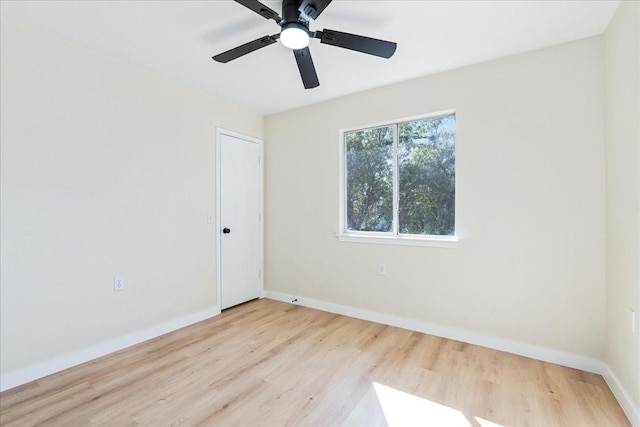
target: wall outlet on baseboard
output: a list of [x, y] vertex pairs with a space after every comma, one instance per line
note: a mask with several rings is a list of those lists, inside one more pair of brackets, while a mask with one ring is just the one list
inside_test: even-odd
[[121, 291], [125, 289], [125, 281], [123, 277], [118, 277], [117, 275], [114, 279], [114, 291]]
[[385, 263], [378, 263], [377, 266], [377, 273], [380, 275], [386, 275], [386, 267]]

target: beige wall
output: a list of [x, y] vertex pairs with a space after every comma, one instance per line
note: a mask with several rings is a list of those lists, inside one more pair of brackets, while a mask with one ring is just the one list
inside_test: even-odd
[[[605, 312], [604, 64], [603, 37], [596, 37], [392, 85], [266, 118], [266, 289], [486, 334], [599, 359], [604, 356]], [[338, 230], [339, 129], [454, 108], [457, 112], [457, 225], [461, 242], [457, 249], [394, 246], [339, 242], [334, 235]], [[387, 276], [376, 274], [376, 263], [386, 262]]]
[[[607, 339], [606, 362], [628, 393], [636, 406], [636, 411], [640, 410], [640, 325], [637, 320], [640, 315], [640, 118], [640, 3], [627, 1], [621, 3], [606, 32], [606, 79], [607, 101], [606, 141], [607, 245]], [[631, 333], [630, 308], [636, 312], [636, 334]]]
[[[214, 175], [215, 125], [262, 138], [264, 118], [243, 108], [166, 81], [148, 73], [3, 20], [1, 38], [1, 320], [0, 366], [2, 374], [33, 365], [171, 320], [216, 307], [214, 225], [207, 225], [207, 212], [215, 212]], [[116, 293], [112, 290], [115, 274], [126, 278], [126, 291]]]

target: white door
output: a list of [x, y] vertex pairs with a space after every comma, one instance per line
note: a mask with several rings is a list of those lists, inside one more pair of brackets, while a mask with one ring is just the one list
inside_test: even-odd
[[221, 309], [225, 309], [261, 296], [262, 289], [261, 270], [262, 255], [261, 238], [261, 147], [258, 142], [247, 140], [240, 136], [218, 133], [219, 155], [219, 233], [220, 251], [219, 266]]

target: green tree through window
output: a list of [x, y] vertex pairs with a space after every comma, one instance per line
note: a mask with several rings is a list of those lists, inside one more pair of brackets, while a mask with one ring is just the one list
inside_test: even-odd
[[359, 231], [422, 235], [446, 236], [455, 234], [455, 113], [381, 127], [345, 132], [346, 196], [346, 213], [347, 231]]
[[347, 194], [348, 230], [388, 232], [392, 230], [393, 216], [393, 130], [390, 126], [351, 132], [346, 134]]

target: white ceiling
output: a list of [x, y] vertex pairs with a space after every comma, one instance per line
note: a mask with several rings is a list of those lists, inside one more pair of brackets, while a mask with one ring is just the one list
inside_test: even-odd
[[[313, 31], [326, 28], [398, 42], [398, 48], [394, 56], [388, 60], [319, 43], [313, 39], [310, 47], [321, 85], [308, 91], [303, 88], [292, 51], [277, 43], [226, 64], [215, 63], [211, 56], [262, 36], [280, 32], [277, 24], [230, 0], [198, 1], [16, 1], [1, 0], [0, 7], [1, 18], [22, 23], [144, 69], [241, 104], [265, 115], [416, 77], [599, 34], [605, 30], [620, 1], [516, 1], [399, 1], [335, 0], [310, 27]], [[263, 1], [268, 6], [280, 13], [281, 1]]]

